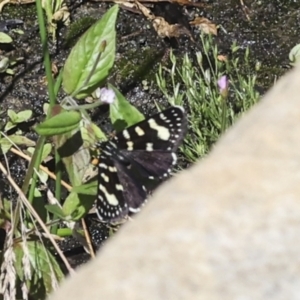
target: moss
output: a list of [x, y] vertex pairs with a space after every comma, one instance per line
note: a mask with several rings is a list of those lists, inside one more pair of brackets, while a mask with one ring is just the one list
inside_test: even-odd
[[76, 42], [79, 37], [92, 25], [98, 20], [96, 19], [88, 16], [80, 19], [79, 19], [70, 25], [67, 32], [65, 36], [64, 48], [71, 48]]
[[35, 21], [37, 17], [36, 8], [35, 4], [34, 3], [32, 4], [23, 5], [15, 4], [9, 4], [4, 6], [2, 14], [4, 20], [5, 19], [15, 19], [26, 20], [26, 23]]
[[163, 56], [164, 52], [160, 50], [156, 52], [150, 48], [144, 48], [139, 51], [132, 49], [125, 54], [116, 62], [113, 73], [116, 74], [115, 79], [117, 86], [121, 86], [122, 91], [123, 90], [144, 80], [155, 81], [155, 75], [156, 69], [155, 67], [159, 61], [160, 62]]

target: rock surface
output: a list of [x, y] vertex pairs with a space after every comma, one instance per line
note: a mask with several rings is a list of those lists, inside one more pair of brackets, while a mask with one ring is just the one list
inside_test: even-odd
[[96, 259], [80, 269], [76, 275], [68, 279], [56, 293], [52, 295], [51, 300], [66, 299], [117, 299], [127, 300], [204, 299], [241, 300], [260, 299], [300, 299], [300, 204], [300, 66], [280, 80], [264, 99], [245, 116], [223, 137], [209, 156], [161, 187], [151, 201], [135, 219], [122, 228], [118, 234], [108, 242]]

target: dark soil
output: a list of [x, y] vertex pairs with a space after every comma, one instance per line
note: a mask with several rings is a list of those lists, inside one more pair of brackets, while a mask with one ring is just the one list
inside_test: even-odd
[[[259, 74], [259, 84], [265, 90], [269, 88], [275, 80], [290, 68], [288, 58], [290, 49], [299, 42], [300, 1], [244, 1], [248, 9], [242, 9], [240, 1], [227, 0], [219, 1], [203, 1], [203, 8], [173, 6], [168, 3], [157, 3], [153, 9], [156, 15], [161, 15], [171, 22], [179, 22], [190, 29], [197, 43], [192, 42], [188, 35], [175, 39], [161, 39], [152, 27], [151, 23], [142, 16], [120, 8], [117, 26], [117, 47], [116, 64], [109, 81], [118, 87], [125, 96], [145, 114], [150, 114], [156, 110], [154, 100], [165, 104], [165, 100], [157, 89], [154, 77], [158, 63], [163, 61], [171, 47], [179, 58], [186, 52], [191, 56], [201, 48], [199, 40], [199, 30], [188, 26], [188, 22], [196, 15], [206, 17], [216, 24], [220, 25], [218, 36], [215, 38], [221, 53], [230, 54], [230, 47], [234, 40], [244, 49], [250, 47], [253, 64], [258, 60], [263, 64]], [[0, 29], [7, 30], [14, 40], [13, 45], [5, 48], [0, 45], [0, 55], [5, 56], [14, 56], [22, 59], [14, 69], [16, 76], [0, 74], [0, 95], [2, 118], [1, 122], [5, 124], [7, 116], [5, 112], [10, 108], [17, 112], [26, 109], [32, 109], [34, 113], [34, 118], [25, 131], [26, 136], [32, 139], [38, 139], [31, 127], [34, 123], [43, 119], [42, 105], [48, 100], [44, 69], [42, 61], [42, 52], [35, 11], [35, 5], [6, 5], [1, 15]], [[87, 1], [69, 1], [72, 23], [69, 28], [59, 27], [57, 42], [49, 41], [52, 60], [58, 67], [62, 67], [71, 47], [84, 29], [100, 18], [112, 4], [108, 3]], [[27, 162], [10, 154], [8, 160], [12, 176], [20, 186], [27, 168]], [[97, 249], [107, 237], [109, 229], [91, 221], [90, 227]], [[64, 243], [63, 247], [66, 251], [79, 249], [80, 256], [73, 261], [74, 265], [82, 263], [87, 257], [75, 241], [71, 239], [71, 243]], [[96, 109], [92, 113], [93, 120], [109, 131], [110, 125], [105, 114]], [[12, 24], [6, 26], [5, 22], [10, 19], [22, 20], [24, 24], [15, 24], [15, 27], [23, 29], [25, 35], [19, 35], [11, 32]], [[0, 188], [6, 196], [9, 191], [4, 178], [0, 176]], [[143, 80], [147, 80], [149, 88], [144, 90]]]

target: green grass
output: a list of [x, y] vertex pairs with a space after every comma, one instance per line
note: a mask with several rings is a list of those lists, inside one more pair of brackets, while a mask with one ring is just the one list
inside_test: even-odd
[[[171, 105], [183, 105], [187, 110], [189, 118], [189, 131], [185, 140], [185, 144], [181, 149], [187, 162], [193, 162], [206, 155], [214, 144], [222, 134], [229, 127], [243, 114], [259, 100], [259, 93], [255, 91], [256, 77], [256, 73], [259, 69], [259, 63], [254, 64], [250, 62], [248, 49], [245, 50], [241, 59], [241, 51], [236, 45], [232, 45], [232, 58], [226, 62], [222, 62], [217, 59], [218, 55], [218, 49], [210, 37], [201, 36], [203, 51], [196, 53], [196, 57], [192, 58], [186, 54], [182, 59], [178, 59], [171, 51], [170, 55], [171, 67], [167, 68], [160, 65], [156, 78], [158, 86]], [[229, 84], [228, 97], [222, 97], [218, 87], [218, 81], [225, 73], [229, 80]]]

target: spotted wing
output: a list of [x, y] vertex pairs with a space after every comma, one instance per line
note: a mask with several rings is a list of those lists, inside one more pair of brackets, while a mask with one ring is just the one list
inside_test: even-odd
[[[100, 219], [108, 222], [120, 219], [132, 212], [137, 212], [146, 199], [148, 189], [157, 186], [156, 182], [168, 176], [177, 159], [175, 152], [179, 146], [183, 139], [187, 129], [187, 121], [183, 108], [175, 106], [148, 118], [118, 133], [111, 141], [100, 144], [102, 151], [99, 162], [97, 212]], [[149, 180], [154, 180], [155, 184], [149, 184]]]

